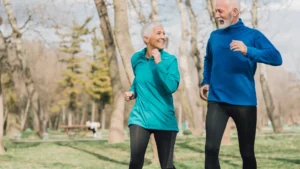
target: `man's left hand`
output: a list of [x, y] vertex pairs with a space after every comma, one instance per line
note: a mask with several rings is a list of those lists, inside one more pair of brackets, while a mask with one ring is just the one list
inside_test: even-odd
[[230, 43], [230, 49], [234, 51], [238, 51], [240, 52], [245, 56], [247, 53], [247, 47], [242, 41], [234, 40]]
[[158, 49], [153, 49], [152, 51], [152, 55], [154, 58], [155, 63], [158, 64], [161, 60], [161, 55]]

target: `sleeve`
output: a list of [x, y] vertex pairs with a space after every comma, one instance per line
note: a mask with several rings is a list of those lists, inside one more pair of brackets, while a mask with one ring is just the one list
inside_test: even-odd
[[180, 74], [178, 68], [178, 62], [176, 58], [175, 58], [170, 65], [170, 66], [166, 67], [168, 66], [162, 62], [165, 62], [162, 60], [159, 64], [158, 62], [157, 67], [158, 75], [163, 83], [164, 86], [168, 93], [174, 93], [177, 89], [179, 85], [180, 79]]
[[136, 91], [136, 86], [135, 77], [133, 81], [133, 82], [129, 91], [133, 92], [136, 99], [137, 96]]
[[[137, 78], [134, 77], [133, 81], [131, 85], [131, 88], [128, 90], [134, 93], [135, 99], [137, 97], [136, 86], [136, 80], [135, 79]], [[132, 70], [134, 74], [134, 76], [136, 75], [135, 70], [135, 63], [134, 62], [135, 58], [134, 60], [135, 56], [134, 54], [131, 59]]]
[[204, 59], [204, 64], [203, 79], [202, 83], [199, 85], [202, 86], [206, 84], [210, 84], [210, 80], [212, 67], [212, 59], [211, 44], [211, 40], [209, 39], [207, 44], [206, 51], [206, 55]]
[[247, 47], [247, 52], [246, 56], [252, 60], [256, 61], [257, 62], [266, 64], [274, 66], [280, 66], [282, 63], [282, 58], [280, 53], [273, 45], [261, 32], [257, 31], [255, 37], [254, 47]]

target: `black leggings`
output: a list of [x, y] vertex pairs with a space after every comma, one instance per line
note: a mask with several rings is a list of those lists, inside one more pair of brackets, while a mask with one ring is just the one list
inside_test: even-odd
[[144, 162], [144, 158], [147, 147], [150, 137], [151, 133], [153, 133], [156, 141], [158, 152], [159, 159], [160, 163], [162, 169], [175, 169], [174, 165], [173, 164], [173, 154], [175, 141], [177, 133], [176, 131], [153, 130], [145, 129], [137, 125], [130, 125], [130, 143], [131, 155], [129, 169], [142, 169]]
[[243, 169], [256, 169], [257, 167], [256, 160], [254, 152], [254, 148], [256, 129], [257, 114], [257, 110], [256, 106], [240, 106], [230, 105], [225, 103], [209, 102], [208, 105], [208, 110], [206, 118], [206, 134], [205, 157], [205, 169], [220, 169], [219, 159], [218, 158], [222, 137], [229, 117], [233, 119], [236, 125], [238, 133], [239, 147], [243, 162]]

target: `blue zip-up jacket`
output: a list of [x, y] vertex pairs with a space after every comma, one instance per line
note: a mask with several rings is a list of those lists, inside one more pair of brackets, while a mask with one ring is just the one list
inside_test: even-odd
[[[264, 35], [259, 31], [245, 26], [240, 18], [237, 23], [224, 29], [219, 29], [212, 32], [208, 41], [204, 63], [203, 81], [200, 85], [208, 84], [210, 85], [208, 97], [208, 101], [222, 102], [234, 105], [251, 106], [256, 106], [257, 102], [254, 77], [256, 71], [257, 63], [262, 63], [275, 66], [278, 66], [282, 64], [282, 59], [280, 53]], [[238, 40], [243, 42], [247, 47], [247, 52], [245, 57], [241, 52], [235, 52], [230, 49], [230, 44], [233, 40]]]

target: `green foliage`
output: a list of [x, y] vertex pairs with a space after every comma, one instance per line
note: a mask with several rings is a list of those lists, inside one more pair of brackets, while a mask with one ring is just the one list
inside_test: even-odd
[[87, 92], [92, 98], [94, 100], [97, 102], [108, 103], [110, 103], [111, 99], [112, 91], [111, 81], [109, 73], [109, 70], [108, 59], [104, 49], [105, 49], [103, 40], [98, 39], [96, 36], [95, 29], [94, 32], [94, 36], [92, 42], [92, 44], [94, 52], [93, 58], [93, 62], [90, 63], [90, 71], [86, 73], [89, 79], [85, 84], [85, 88]]
[[183, 133], [185, 135], [192, 135], [192, 134], [191, 130], [184, 130]]
[[[59, 36], [61, 36], [62, 40], [60, 44], [60, 50], [68, 55], [70, 57], [66, 58], [60, 59], [61, 62], [66, 64], [66, 69], [62, 71], [63, 78], [58, 82], [60, 86], [63, 90], [62, 91], [62, 99], [57, 104], [67, 106], [70, 110], [74, 111], [81, 106], [78, 97], [81, 92], [83, 85], [84, 81], [82, 77], [83, 72], [81, 64], [84, 59], [77, 56], [81, 51], [80, 45], [84, 41], [83, 37], [89, 33], [88, 28], [85, 27], [92, 18], [88, 18], [82, 25], [78, 26], [74, 26], [72, 29], [72, 33], [58, 33]], [[52, 111], [57, 111], [59, 105], [53, 105]]]

